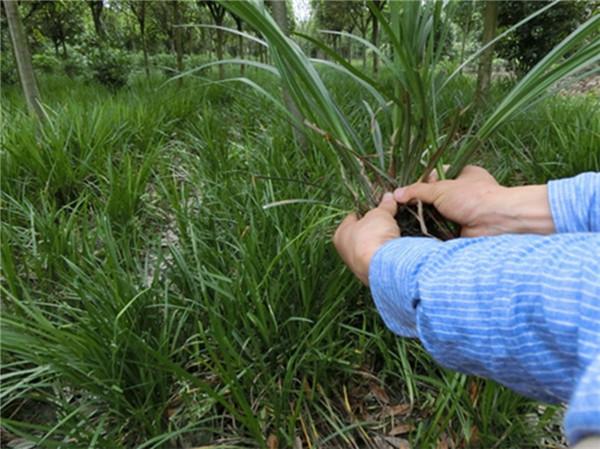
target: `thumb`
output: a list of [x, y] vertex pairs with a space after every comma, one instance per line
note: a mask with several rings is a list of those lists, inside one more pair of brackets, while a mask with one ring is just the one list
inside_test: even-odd
[[438, 190], [437, 188], [439, 183], [434, 183], [430, 184], [426, 183], [416, 183], [403, 188], [399, 188], [394, 191], [394, 197], [397, 202], [402, 203], [407, 203], [412, 200], [417, 199], [422, 201], [422, 202], [430, 204], [434, 202], [438, 194]]
[[397, 203], [394, 198], [393, 194], [390, 192], [386, 192], [383, 196], [379, 205], [378, 208], [388, 213], [393, 216], [395, 216], [397, 209]]

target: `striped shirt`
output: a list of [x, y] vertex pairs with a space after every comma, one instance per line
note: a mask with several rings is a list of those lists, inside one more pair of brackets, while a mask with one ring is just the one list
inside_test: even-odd
[[409, 237], [392, 240], [379, 249], [371, 261], [369, 279], [375, 304], [387, 327], [398, 335], [419, 338], [428, 352], [443, 366], [459, 371], [492, 379], [526, 396], [552, 403], [569, 403], [565, 421], [566, 436], [573, 444], [588, 436], [600, 435], [600, 173], [585, 173], [573, 178], [549, 182], [548, 187], [549, 200], [556, 233], [550, 236], [530, 235], [505, 235], [492, 237], [464, 238], [443, 242], [428, 238]]

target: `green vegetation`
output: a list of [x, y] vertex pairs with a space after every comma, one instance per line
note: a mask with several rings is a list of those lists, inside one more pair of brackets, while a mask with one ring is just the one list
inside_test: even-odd
[[[357, 202], [340, 179], [330, 136], [313, 133], [304, 152], [299, 146], [285, 106], [276, 109], [267, 95], [280, 99], [280, 81], [260, 64], [285, 62], [281, 53], [270, 60], [261, 45], [241, 42], [211, 28], [181, 27], [185, 52], [173, 52], [177, 23], [209, 23], [218, 4], [113, 1], [109, 9], [101, 2], [23, 2], [20, 7], [33, 51], [33, 64], [46, 117], [42, 122], [29, 115], [2, 30], [0, 192], [2, 226], [0, 231], [1, 297], [0, 445], [31, 442], [41, 448], [265, 448], [412, 447], [530, 448], [563, 447], [560, 426], [562, 410], [525, 399], [492, 382], [447, 371], [437, 365], [416, 341], [397, 338], [383, 326], [368, 292], [341, 263], [331, 244], [332, 231]], [[595, 93], [561, 92], [511, 114], [476, 150], [471, 161], [484, 165], [504, 184], [538, 183], [600, 168], [600, 105]], [[333, 122], [343, 116], [340, 129], [367, 150], [378, 145], [371, 114], [376, 112], [372, 91], [326, 63], [314, 73], [331, 99]], [[353, 40], [340, 34], [331, 44], [348, 50], [348, 62], [376, 84], [380, 96], [397, 96], [397, 76], [386, 65], [391, 35], [373, 31], [374, 20], [365, 4], [352, 10], [363, 15], [359, 34], [376, 36], [377, 45], [352, 59]], [[468, 133], [479, 112], [469, 107], [476, 93], [472, 66], [465, 66], [434, 99], [442, 124], [454, 113], [457, 135]], [[467, 31], [443, 53], [427, 79], [454, 72], [463, 58], [473, 55], [473, 36]], [[222, 83], [219, 78], [238, 78], [239, 68], [221, 64], [174, 80], [173, 74], [214, 61], [213, 49], [227, 59], [244, 55], [246, 83]], [[492, 82], [482, 114], [491, 114], [519, 82], [508, 76]], [[219, 18], [225, 27], [248, 30], [247, 23], [228, 14]], [[384, 28], [387, 6], [380, 1], [377, 25]], [[368, 70], [364, 61], [378, 55], [378, 73]], [[443, 139], [447, 128], [441, 126], [425, 139]], [[392, 114], [381, 129], [388, 132], [397, 118]], [[324, 50], [302, 41], [307, 53]], [[435, 123], [423, 109], [420, 117]], [[410, 133], [420, 136], [416, 121]], [[407, 180], [421, 174], [407, 171]]]
[[[319, 133], [327, 134], [332, 142], [332, 167], [341, 167], [340, 182], [348, 183], [348, 192], [355, 193], [357, 203], [365, 202], [372, 208], [378, 201], [377, 188], [392, 188], [426, 178], [433, 169], [443, 161], [452, 164], [447, 176], [454, 177], [461, 171], [479, 145], [507, 120], [538, 99], [548, 88], [569, 75], [582, 72], [599, 59], [600, 48], [598, 43], [589, 39], [597, 34], [600, 17], [592, 17], [550, 51], [536, 66], [523, 77], [497, 106], [489, 101], [491, 111], [471, 123], [465, 123], [470, 129], [457, 139], [456, 133], [460, 117], [471, 104], [464, 107], [442, 108], [438, 101], [456, 74], [456, 70], [449, 74], [440, 65], [453, 11], [452, 4], [444, 9], [443, 3], [391, 2], [388, 20], [374, 4], [369, 5], [389, 39], [391, 50], [389, 58], [379, 51], [382, 62], [392, 81], [393, 91], [382, 86], [365, 71], [358, 70], [339, 53], [311, 37], [303, 35], [340, 65], [330, 65], [346, 73], [360, 83], [379, 102], [372, 108], [366, 103], [366, 118], [370, 118], [373, 150], [365, 150], [367, 143], [359, 137], [320, 79], [314, 65], [322, 61], [312, 61], [301, 52], [296, 44], [284, 35], [262, 4], [252, 1], [227, 4], [227, 8], [261, 32], [273, 56], [274, 66], [265, 67], [278, 75], [285, 90], [290, 93], [309, 127], [318, 127]], [[378, 52], [372, 43], [362, 40], [361, 44]], [[418, 167], [423, 160], [425, 169]], [[374, 184], [369, 175], [378, 180]]]
[[[329, 242], [332, 229], [353, 203], [335, 179], [317, 144], [305, 155], [296, 151], [285, 114], [274, 114], [269, 102], [248, 87], [208, 86], [190, 79], [181, 90], [156, 74], [149, 83], [142, 79], [116, 94], [95, 84], [74, 83], [58, 77], [43, 77], [40, 84], [51, 118], [40, 128], [23, 113], [24, 105], [16, 88], [3, 90], [4, 148], [2, 163], [3, 221], [2, 426], [11, 433], [27, 436], [43, 447], [187, 447], [215, 442], [227, 447], [261, 446], [277, 437], [280, 447], [292, 446], [298, 437], [306, 447], [360, 446], [397, 430], [417, 447], [433, 447], [444, 439], [489, 447], [542, 447], [540, 440], [558, 420], [554, 408], [543, 408], [496, 385], [439, 369], [416, 342], [396, 339], [383, 326], [372, 307], [368, 292], [342, 267]], [[481, 150], [480, 158], [503, 182], [536, 182], [600, 167], [597, 143], [600, 132], [599, 106], [592, 95], [550, 99], [509, 123]], [[348, 112], [358, 107], [366, 92], [332, 72], [323, 73], [339, 102]], [[467, 99], [472, 95], [474, 81], [463, 77], [454, 94]], [[300, 197], [309, 202], [265, 209], [263, 204]], [[498, 83], [492, 95], [502, 97], [506, 88]], [[262, 85], [269, 86], [267, 77], [251, 74]]]

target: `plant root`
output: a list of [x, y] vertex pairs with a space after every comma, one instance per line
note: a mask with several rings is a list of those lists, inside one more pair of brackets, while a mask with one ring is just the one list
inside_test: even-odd
[[458, 226], [442, 217], [439, 213], [433, 206], [424, 204], [420, 201], [414, 205], [405, 205], [399, 206], [397, 213], [395, 217], [401, 232], [401, 236], [409, 236], [432, 237], [444, 241], [459, 237], [459, 230]]

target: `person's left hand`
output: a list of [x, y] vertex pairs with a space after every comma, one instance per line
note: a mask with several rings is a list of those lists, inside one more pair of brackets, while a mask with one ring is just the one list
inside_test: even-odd
[[385, 243], [400, 236], [400, 230], [394, 217], [397, 210], [397, 204], [391, 193], [385, 193], [378, 207], [371, 210], [362, 218], [358, 219], [355, 213], [347, 216], [337, 229], [332, 241], [341, 257], [351, 270], [365, 285], [369, 285], [368, 275], [370, 261], [377, 250]]

